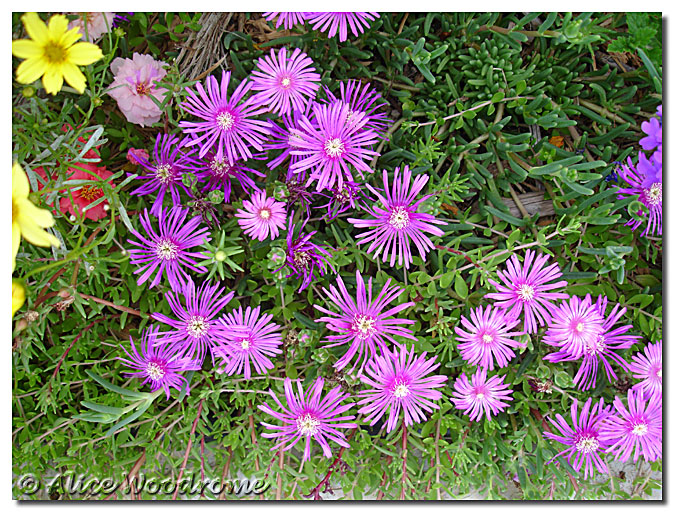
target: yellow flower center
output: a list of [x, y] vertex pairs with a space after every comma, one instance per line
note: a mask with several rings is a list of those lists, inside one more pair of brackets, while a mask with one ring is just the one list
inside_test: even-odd
[[103, 195], [103, 191], [99, 188], [93, 185], [84, 185], [80, 190], [80, 197], [88, 201], [92, 201], [99, 198]]
[[53, 41], [49, 41], [43, 48], [45, 58], [51, 65], [63, 63], [66, 59], [67, 55], [67, 49], [60, 44]]
[[136, 86], [136, 93], [139, 95], [146, 95], [150, 93], [152, 89], [147, 85], [149, 84], [142, 83], [138, 83]]

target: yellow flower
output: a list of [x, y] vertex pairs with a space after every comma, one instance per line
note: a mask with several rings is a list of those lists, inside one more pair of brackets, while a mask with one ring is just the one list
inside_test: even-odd
[[16, 57], [26, 60], [19, 65], [16, 71], [16, 78], [19, 83], [29, 84], [41, 77], [46, 92], [54, 95], [61, 90], [64, 78], [71, 86], [81, 94], [85, 91], [86, 79], [77, 66], [85, 66], [95, 62], [103, 57], [102, 52], [98, 46], [87, 42], [75, 42], [82, 37], [77, 27], [68, 30], [68, 20], [63, 14], [55, 14], [50, 18], [48, 27], [36, 13], [27, 13], [22, 16], [23, 23], [30, 39], [12, 40], [12, 52]]
[[26, 296], [26, 291], [24, 286], [22, 282], [19, 280], [12, 279], [12, 317], [21, 307], [24, 304]]
[[21, 236], [34, 245], [60, 247], [60, 242], [55, 236], [45, 231], [44, 228], [50, 227], [55, 223], [51, 213], [47, 210], [36, 207], [28, 198], [30, 187], [26, 174], [18, 163], [14, 163], [12, 169], [12, 231], [13, 271], [15, 267], [15, 259], [19, 248]]

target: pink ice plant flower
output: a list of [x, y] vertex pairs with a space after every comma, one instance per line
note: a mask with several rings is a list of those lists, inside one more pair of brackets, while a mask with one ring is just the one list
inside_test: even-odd
[[351, 403], [341, 404], [350, 394], [340, 392], [340, 387], [333, 388], [322, 398], [324, 379], [318, 376], [305, 395], [301, 380], [297, 380], [297, 394], [293, 391], [292, 380], [288, 377], [284, 382], [285, 404], [281, 402], [273, 390], [269, 392], [280, 411], [273, 410], [266, 402], [257, 407], [281, 422], [278, 426], [262, 422], [261, 424], [272, 432], [261, 433], [262, 438], [278, 439], [279, 443], [271, 449], [273, 451], [280, 448], [284, 451], [288, 451], [304, 438], [304, 446], [303, 461], [309, 461], [311, 456], [311, 443], [313, 439], [322, 449], [324, 457], [328, 458], [332, 456], [330, 441], [346, 448], [350, 447], [341, 429], [355, 429], [358, 425], [349, 421], [356, 418], [352, 415], [343, 415], [352, 407]]
[[78, 18], [70, 22], [68, 25], [69, 30], [76, 27], [79, 29], [83, 41], [94, 42], [100, 38], [103, 34], [109, 32], [113, 26], [113, 20], [115, 17], [115, 12], [74, 12], [70, 14], [77, 14]]
[[350, 344], [348, 350], [333, 366], [338, 370], [342, 370], [354, 359], [352, 370], [362, 361], [360, 373], [366, 362], [376, 355], [378, 350], [383, 354], [388, 350], [388, 344], [399, 345], [394, 336], [415, 340], [411, 330], [402, 326], [414, 324], [413, 320], [393, 317], [406, 309], [415, 305], [413, 302], [406, 302], [395, 306], [391, 305], [404, 291], [404, 287], [390, 286], [391, 279], [387, 280], [377, 296], [373, 299], [373, 278], [369, 278], [367, 290], [361, 273], [357, 270], [356, 275], [356, 301], [348, 292], [340, 275], [336, 276], [337, 288], [330, 284], [329, 289], [323, 288], [323, 292], [335, 306], [333, 311], [318, 305], [314, 307], [325, 315], [316, 321], [327, 323], [328, 329], [335, 333], [326, 337], [329, 343], [323, 347], [332, 347]]
[[150, 55], [134, 53], [132, 59], [118, 57], [113, 60], [110, 67], [114, 77], [107, 93], [116, 100], [121, 111], [129, 122], [140, 125], [141, 127], [150, 126], [160, 120], [163, 111], [154, 103], [153, 98], [161, 103], [169, 91], [165, 88], [161, 87], [157, 84], [166, 76], [165, 62], [156, 60]]
[[266, 12], [262, 15], [267, 21], [272, 22], [276, 17], [276, 22], [275, 27], [278, 28], [282, 26], [286, 30], [290, 30], [295, 26], [304, 24], [307, 12]]
[[512, 392], [508, 384], [504, 382], [504, 376], [494, 375], [488, 379], [486, 368], [479, 367], [471, 377], [471, 382], [463, 372], [455, 382], [453, 395], [451, 399], [457, 409], [465, 410], [464, 414], [469, 416], [471, 421], [479, 421], [485, 415], [489, 420], [507, 407], [509, 402], [513, 400], [511, 396]]
[[361, 34], [363, 34], [365, 29], [370, 27], [369, 22], [379, 17], [378, 12], [309, 12], [304, 14], [306, 19], [311, 24], [314, 30], [318, 30], [322, 32], [327, 32], [327, 36], [330, 38], [338, 36], [340, 42], [347, 40], [349, 29], [356, 38]]
[[395, 430], [402, 412], [404, 425], [409, 426], [427, 420], [425, 412], [429, 413], [441, 407], [433, 401], [441, 400], [442, 394], [440, 389], [448, 379], [446, 375], [428, 375], [440, 367], [440, 363], [435, 363], [436, 356], [426, 360], [426, 351], [416, 356], [414, 346], [409, 352], [404, 345], [398, 350], [385, 350], [382, 355], [375, 355], [365, 367], [366, 373], [361, 376], [361, 382], [371, 387], [358, 393], [361, 400], [356, 404], [361, 405], [359, 413], [367, 415], [363, 420], [374, 426], [388, 411], [389, 415], [386, 424], [387, 433]]
[[271, 235], [271, 240], [276, 239], [279, 235], [279, 230], [285, 229], [287, 216], [286, 212], [285, 203], [277, 201], [272, 197], [266, 197], [266, 191], [261, 191], [252, 195], [251, 200], [243, 200], [243, 208], [238, 209], [235, 214], [238, 219], [238, 223], [246, 234], [255, 239], [262, 241]]
[[663, 368], [662, 361], [662, 341], [659, 341], [654, 344], [650, 343], [644, 348], [644, 352], [634, 355], [632, 362], [627, 368], [633, 373], [633, 377], [642, 380], [632, 388], [637, 391], [642, 390], [645, 400], [655, 395], [662, 395], [662, 372]]
[[274, 48], [270, 54], [262, 57], [257, 62], [257, 68], [250, 73], [253, 84], [251, 91], [259, 91], [253, 95], [252, 99], [254, 103], [267, 106], [270, 111], [279, 115], [289, 114], [294, 110], [304, 110], [308, 102], [314, 99], [319, 88], [320, 76], [315, 70], [312, 59], [299, 49], [295, 49], [292, 54], [288, 55], [286, 48], [282, 47], [276, 55]]
[[411, 242], [415, 245], [423, 261], [427, 252], [435, 247], [425, 232], [441, 237], [444, 231], [432, 225], [446, 225], [445, 221], [437, 219], [431, 214], [421, 212], [421, 205], [434, 194], [418, 197], [430, 178], [427, 174], [418, 175], [411, 184], [412, 173], [406, 164], [401, 174], [398, 166], [394, 171], [393, 183], [390, 188], [387, 170], [383, 171], [384, 196], [369, 184], [365, 186], [379, 201], [382, 206], [363, 207], [373, 218], [369, 219], [348, 218], [348, 222], [359, 228], [365, 228], [369, 230], [356, 235], [359, 245], [370, 242], [367, 252], [376, 258], [382, 253], [382, 259], [385, 263], [390, 255], [389, 265], [393, 267], [398, 255], [398, 264], [408, 268], [412, 262]]
[[520, 322], [516, 319], [509, 318], [503, 310], [489, 305], [484, 309], [482, 304], [470, 311], [470, 320], [461, 315], [461, 324], [464, 329], [456, 325], [455, 330], [459, 343], [457, 347], [460, 352], [460, 356], [470, 364], [484, 367], [492, 371], [495, 363], [500, 367], [505, 367], [515, 355], [513, 348], [525, 347], [526, 343], [518, 341], [512, 338], [523, 334], [517, 331], [510, 331]]
[[524, 331], [529, 334], [536, 333], [539, 325], [546, 325], [551, 322], [552, 314], [555, 305], [552, 301], [569, 298], [568, 293], [551, 292], [555, 289], [566, 287], [568, 283], [563, 280], [555, 281], [563, 275], [557, 263], [545, 266], [550, 256], [538, 254], [528, 249], [525, 254], [522, 266], [515, 253], [506, 263], [506, 271], [497, 270], [497, 275], [500, 282], [490, 279], [489, 283], [496, 288], [498, 292], [485, 294], [485, 299], [495, 299], [495, 306], [499, 306], [508, 311], [510, 316], [517, 317], [524, 311]]
[[603, 332], [604, 319], [592, 299], [591, 295], [587, 294], [583, 300], [577, 296], [573, 296], [569, 299], [554, 307], [552, 311], [552, 317], [547, 330], [542, 340], [545, 343], [558, 348], [576, 359], [581, 357]]

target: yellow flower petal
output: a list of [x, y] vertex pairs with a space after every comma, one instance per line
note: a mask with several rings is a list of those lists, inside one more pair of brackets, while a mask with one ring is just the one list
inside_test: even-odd
[[61, 90], [63, 83], [63, 76], [61, 71], [60, 66], [49, 66], [46, 70], [43, 76], [42, 81], [46, 92], [55, 95]]
[[21, 17], [26, 31], [31, 39], [41, 46], [47, 43], [49, 39], [49, 32], [46, 25], [35, 12], [30, 12], [25, 14]]
[[76, 90], [81, 94], [84, 92], [86, 85], [86, 78], [77, 66], [69, 62], [64, 62], [62, 65], [62, 69], [63, 75], [68, 84]]
[[53, 235], [47, 232], [36, 224], [28, 222], [20, 223], [21, 229], [21, 234], [24, 239], [30, 243], [39, 246], [46, 247], [51, 246], [60, 247], [60, 241]]
[[26, 295], [26, 290], [22, 282], [18, 280], [12, 280], [12, 316], [22, 307], [25, 301]]
[[13, 201], [27, 198], [30, 191], [30, 187], [28, 179], [23, 169], [18, 163], [14, 163], [12, 167], [12, 197]]
[[102, 51], [97, 45], [86, 42], [78, 42], [68, 49], [68, 55], [67, 60], [73, 64], [80, 66], [88, 65], [97, 61], [103, 57]]
[[68, 29], [68, 21], [65, 15], [61, 14], [55, 14], [50, 18], [48, 26], [49, 33], [53, 41], [59, 41], [64, 34]]
[[13, 55], [19, 58], [23, 59], [27, 59], [37, 57], [41, 57], [43, 53], [42, 47], [31, 40], [25, 39], [12, 41], [12, 51]]
[[50, 211], [45, 209], [40, 208], [33, 204], [28, 198], [17, 200], [16, 205], [19, 214], [17, 218], [23, 233], [23, 227], [26, 223], [35, 225], [41, 228], [45, 228], [53, 226], [54, 220]]
[[17, 255], [20, 244], [21, 235], [21, 231], [18, 223], [14, 222], [12, 224], [12, 271], [14, 271], [16, 264], [15, 260]]
[[16, 72], [16, 79], [19, 83], [26, 84], [30, 84], [34, 82], [44, 75], [48, 68], [47, 61], [43, 58], [29, 58], [18, 65]]
[[83, 36], [78, 27], [74, 27], [64, 33], [61, 37], [59, 41], [62, 46], [66, 48], [70, 47], [74, 44]]

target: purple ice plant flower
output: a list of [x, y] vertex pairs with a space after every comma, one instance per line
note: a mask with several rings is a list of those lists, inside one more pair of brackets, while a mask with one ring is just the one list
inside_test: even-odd
[[285, 228], [286, 224], [286, 212], [285, 203], [276, 201], [273, 197], [267, 197], [265, 191], [252, 194], [251, 201], [243, 199], [243, 208], [238, 209], [235, 214], [244, 233], [255, 239], [263, 241], [271, 234], [271, 240], [276, 239], [279, 235], [279, 230]]
[[257, 68], [251, 72], [252, 91], [260, 91], [253, 95], [252, 100], [255, 104], [265, 105], [273, 112], [279, 115], [290, 114], [293, 110], [302, 111], [306, 108], [308, 102], [314, 99], [319, 88], [320, 76], [315, 70], [312, 59], [297, 47], [288, 57], [286, 48], [282, 46], [277, 55], [273, 48], [269, 55], [261, 57], [257, 62]]
[[607, 474], [609, 470], [602, 455], [606, 453], [609, 446], [609, 441], [603, 437], [603, 425], [611, 414], [611, 406], [605, 407], [602, 397], [593, 407], [593, 399], [589, 398], [584, 404], [579, 414], [578, 409], [578, 400], [574, 399], [571, 411], [571, 426], [562, 415], [556, 414], [555, 418], [549, 418], [549, 422], [558, 430], [559, 434], [547, 432], [542, 433], [545, 437], [558, 442], [567, 447], [554, 456], [548, 463], [563, 455], [568, 463], [578, 472], [584, 467], [584, 480], [594, 476], [594, 471]]
[[341, 187], [336, 187], [332, 188], [327, 192], [318, 193], [318, 195], [330, 198], [327, 203], [316, 208], [327, 208], [326, 216], [328, 220], [332, 221], [340, 214], [351, 209], [357, 209], [359, 206], [359, 202], [363, 202], [367, 199], [373, 199], [366, 195], [360, 184], [349, 181], [344, 181]]
[[441, 388], [447, 380], [447, 376], [441, 374], [428, 376], [440, 366], [440, 362], [435, 364], [436, 356], [426, 360], [426, 352], [416, 356], [414, 346], [409, 352], [404, 345], [398, 350], [390, 351], [385, 349], [382, 355], [375, 355], [365, 367], [366, 373], [361, 376], [361, 382], [372, 387], [359, 393], [360, 401], [356, 404], [361, 405], [359, 413], [368, 415], [363, 420], [374, 426], [388, 411], [389, 415], [386, 424], [387, 432], [394, 430], [398, 423], [402, 411], [405, 427], [427, 420], [425, 412], [431, 413], [434, 409], [440, 409], [439, 405], [433, 402], [442, 398]]
[[661, 165], [648, 158], [640, 151], [638, 166], [634, 166], [630, 157], [627, 158], [627, 163], [622, 164], [618, 171], [620, 177], [628, 184], [624, 187], [617, 188], [617, 198], [621, 199], [633, 197], [645, 206], [646, 212], [639, 208], [637, 212], [638, 216], [624, 224], [634, 231], [644, 222], [644, 216], [647, 216], [647, 225], [639, 235], [662, 235], [662, 169]]
[[260, 423], [273, 432], [260, 434], [265, 438], [276, 438], [280, 442], [272, 450], [280, 448], [284, 451], [289, 450], [305, 436], [303, 461], [310, 461], [311, 449], [311, 441], [315, 440], [321, 447], [326, 458], [332, 457], [332, 453], [329, 442], [332, 441], [345, 448], [350, 447], [341, 429], [357, 429], [357, 424], [348, 421], [354, 419], [354, 415], [343, 415], [351, 408], [352, 404], [341, 404], [350, 394], [340, 392], [340, 386], [333, 389], [322, 398], [322, 392], [324, 384], [323, 378], [317, 377], [305, 395], [301, 381], [297, 382], [298, 395], [293, 391], [292, 380], [288, 378], [284, 381], [284, 386], [286, 405], [281, 402], [273, 391], [269, 392], [280, 411], [273, 410], [266, 402], [257, 407], [281, 422], [280, 426], [272, 425], [264, 422]]
[[470, 311], [470, 320], [461, 315], [461, 323], [464, 329], [457, 325], [455, 329], [459, 343], [457, 347], [461, 357], [471, 365], [484, 367], [492, 371], [495, 363], [500, 367], [505, 367], [515, 355], [513, 348], [525, 347], [526, 343], [518, 341], [512, 338], [523, 334], [517, 331], [510, 331], [519, 323], [519, 319], [509, 318], [501, 308], [493, 308], [489, 304], [484, 310], [482, 304]]
[[334, 305], [335, 311], [316, 305], [316, 309], [325, 314], [316, 322], [325, 322], [329, 330], [336, 333], [327, 337], [329, 344], [323, 347], [332, 347], [350, 344], [349, 350], [333, 365], [338, 370], [342, 370], [354, 359], [352, 372], [361, 360], [360, 374], [366, 362], [376, 355], [378, 349], [383, 354], [388, 350], [387, 342], [397, 345], [394, 335], [416, 341], [411, 330], [402, 326], [414, 324], [413, 320], [395, 318], [394, 316], [407, 308], [414, 306], [412, 301], [389, 307], [405, 290], [401, 287], [390, 285], [392, 279], [388, 279], [377, 296], [373, 300], [373, 279], [369, 279], [367, 290], [362, 276], [357, 269], [356, 276], [356, 300], [349, 294], [340, 275], [336, 276], [337, 288], [330, 284], [329, 289], [323, 288], [323, 292]]
[[550, 291], [567, 286], [567, 281], [554, 281], [561, 277], [562, 273], [557, 263], [544, 267], [550, 255], [539, 255], [528, 249], [525, 254], [524, 261], [522, 265], [515, 254], [507, 261], [507, 271], [498, 270], [497, 275], [501, 283], [491, 279], [487, 281], [497, 289], [497, 292], [485, 294], [485, 299], [496, 299], [495, 305], [508, 311], [510, 316], [517, 317], [524, 311], [524, 329], [526, 333], [531, 334], [536, 333], [539, 325], [548, 325], [551, 321], [551, 313], [555, 307], [552, 301], [568, 298], [568, 294]]
[[294, 179], [292, 179], [286, 182], [286, 191], [282, 193], [286, 200], [288, 209], [296, 203], [303, 207], [309, 219], [310, 216], [312, 204], [315, 198], [315, 193], [308, 190], [304, 184]]
[[229, 162], [253, 158], [249, 145], [259, 151], [263, 150], [264, 139], [269, 133], [267, 122], [254, 117], [266, 112], [265, 108], [254, 104], [250, 98], [244, 101], [244, 97], [254, 84], [246, 78], [239, 84], [229, 98], [227, 92], [230, 81], [230, 71], [222, 73], [220, 85], [211, 74], [206, 80], [206, 90], [201, 83], [196, 83], [196, 93], [190, 87], [186, 88], [188, 96], [181, 104], [182, 109], [196, 117], [199, 121], [181, 121], [179, 125], [185, 133], [194, 136], [188, 145], [200, 145], [199, 158], [204, 157], [211, 148], [215, 147], [215, 158], [222, 161], [225, 157]]
[[173, 290], [186, 286], [188, 276], [185, 269], [189, 269], [199, 273], [205, 273], [207, 269], [197, 264], [193, 258], [205, 258], [202, 252], [187, 251], [191, 248], [200, 246], [211, 240], [207, 228], [198, 228], [201, 221], [199, 215], [187, 221], [188, 210], [176, 207], [169, 210], [160, 209], [158, 216], [158, 232], [153, 227], [146, 208], [139, 216], [145, 236], [132, 228], [131, 232], [139, 241], [129, 239], [128, 243], [139, 248], [129, 249], [130, 263], [141, 266], [133, 274], [141, 274], [138, 280], [139, 285], [150, 279], [151, 275], [157, 270], [157, 273], [150, 284], [151, 288], [158, 284], [165, 273]]
[[[312, 236], [316, 234], [316, 230], [309, 233], [303, 233], [307, 221], [305, 221], [300, 229], [297, 239], [293, 237], [294, 227], [289, 220], [289, 226], [287, 232], [287, 252], [285, 266], [292, 272], [285, 277], [303, 277], [299, 291], [306, 289], [314, 278], [314, 273], [318, 271], [322, 277], [330, 264], [326, 259], [332, 255], [329, 251], [311, 241]], [[288, 218], [293, 219], [293, 211]]]
[[329, 103], [334, 103], [340, 100], [348, 106], [350, 110], [349, 122], [354, 115], [364, 113], [367, 121], [361, 130], [371, 130], [378, 134], [382, 138], [393, 121], [387, 117], [385, 112], [377, 112], [387, 105], [380, 94], [368, 83], [364, 84], [358, 80], [349, 80], [346, 82], [340, 82], [340, 86], [339, 97], [334, 94], [325, 86], [324, 89], [327, 99], [322, 101]]
[[276, 18], [275, 28], [278, 28], [283, 25], [284, 30], [289, 30], [298, 25], [303, 25], [305, 22], [307, 12], [266, 12], [262, 15], [267, 21], [271, 22]]
[[359, 244], [371, 243], [367, 250], [376, 259], [381, 252], [384, 263], [390, 255], [389, 265], [393, 267], [398, 255], [398, 264], [408, 269], [412, 261], [411, 242], [415, 245], [423, 261], [427, 252], [435, 247], [425, 232], [442, 237], [443, 231], [435, 226], [448, 224], [427, 213], [420, 212], [422, 203], [434, 194], [417, 197], [430, 178], [427, 174], [418, 175], [411, 184], [412, 173], [406, 164], [401, 175], [399, 167], [395, 168], [392, 187], [389, 186], [387, 170], [383, 171], [384, 196], [367, 183], [366, 187], [379, 200], [383, 208], [376, 206], [372, 208], [365, 206], [364, 210], [374, 218], [368, 219], [347, 218], [349, 222], [358, 228], [365, 228], [369, 230], [356, 236]]
[[484, 413], [489, 421], [492, 415], [496, 415], [508, 406], [507, 401], [512, 401], [512, 391], [507, 383], [503, 383], [505, 377], [495, 375], [487, 379], [487, 372], [485, 368], [479, 367], [471, 377], [471, 382], [463, 372], [455, 383], [452, 400], [458, 410], [466, 410], [464, 414], [469, 415], [471, 421], [479, 421]]
[[297, 148], [289, 154], [303, 157], [288, 168], [295, 173], [309, 172], [308, 186], [316, 180], [316, 191], [336, 186], [341, 187], [344, 181], [355, 181], [351, 167], [362, 178], [365, 173], [373, 173], [366, 161], [374, 158], [378, 153], [370, 149], [378, 140], [377, 134], [371, 130], [361, 130], [368, 120], [364, 113], [352, 115], [348, 105], [338, 101], [329, 105], [313, 104], [314, 119], [310, 121], [308, 117], [303, 115], [298, 122], [299, 129], [290, 129], [290, 134], [295, 137], [294, 144]]
[[589, 293], [582, 301], [578, 296], [574, 296], [558, 305], [554, 306], [548, 328], [542, 340], [545, 343], [558, 348], [575, 359], [579, 358], [586, 353], [588, 347], [593, 346], [599, 335], [603, 334], [604, 319], [598, 310]]
[[[234, 296], [234, 292], [225, 293], [225, 288], [218, 283], [211, 285], [209, 281], [204, 282], [197, 288], [189, 277], [185, 285], [166, 292], [165, 297], [175, 317], [173, 318], [160, 313], [153, 313], [152, 318], [169, 326], [172, 330], [161, 333], [162, 337], [156, 344], [167, 344], [178, 349], [179, 353], [196, 361], [202, 366], [207, 352], [211, 352], [214, 361], [214, 349], [226, 341], [225, 334], [218, 324], [218, 317], [220, 312]], [[179, 300], [184, 299], [183, 303]]]
[[[646, 136], [640, 139], [639, 143], [645, 151], [648, 151], [656, 149], [656, 153], [662, 154], [662, 125], [660, 117], [653, 117], [646, 121], [642, 122], [641, 127]], [[661, 157], [657, 160], [661, 161]]]
[[360, 33], [363, 34], [365, 29], [370, 27], [369, 22], [379, 17], [378, 12], [309, 12], [305, 14], [306, 20], [313, 25], [311, 29], [326, 33], [329, 38], [339, 35], [339, 41], [342, 42], [346, 40], [350, 29], [354, 36], [358, 37]]
[[305, 115], [311, 123], [315, 126], [312, 108], [313, 102], [309, 101], [303, 111], [295, 110], [288, 114], [282, 116], [282, 122], [279, 124], [271, 120], [267, 120], [270, 133], [268, 140], [264, 144], [265, 150], [282, 150], [279, 155], [267, 163], [268, 169], [274, 169], [290, 159], [286, 175], [286, 181], [294, 180], [293, 179], [304, 182], [306, 179], [307, 170], [296, 173], [291, 170], [294, 165], [305, 157], [290, 153], [299, 149], [296, 142], [301, 138], [293, 133], [302, 130], [298, 122]]
[[627, 394], [628, 409], [619, 397], [615, 397], [614, 403], [615, 413], [607, 419], [603, 431], [603, 436], [610, 440], [611, 446], [607, 451], [614, 454], [619, 461], [627, 462], [633, 454], [633, 462], [637, 462], [639, 456], [643, 456], [646, 461], [656, 461], [662, 457], [662, 397], [654, 394], [647, 402], [641, 391], [629, 390]]
[[219, 321], [223, 335], [223, 344], [215, 350], [216, 354], [223, 357], [225, 361], [222, 371], [228, 375], [242, 374], [246, 380], [251, 378], [251, 365], [257, 374], [261, 375], [274, 368], [273, 364], [270, 359], [282, 353], [280, 347], [283, 343], [280, 331], [282, 326], [272, 322], [272, 314], [266, 314], [260, 315], [260, 306], [253, 308], [249, 307], [244, 311], [241, 306], [223, 317]]
[[180, 391], [184, 385], [188, 395], [190, 389], [187, 380], [179, 373], [192, 370], [198, 370], [202, 366], [197, 362], [185, 357], [181, 357], [174, 349], [167, 346], [156, 346], [155, 343], [158, 336], [158, 327], [148, 327], [143, 333], [139, 350], [130, 336], [131, 353], [121, 345], [128, 358], [118, 357], [121, 362], [134, 371], [132, 372], [122, 372], [128, 376], [143, 379], [142, 385], [151, 382], [151, 391], [155, 392], [161, 388], [165, 390], [167, 399], [170, 395], [170, 388], [174, 388]]
[[132, 194], [145, 196], [153, 193], [157, 194], [150, 212], [156, 216], [162, 207], [166, 191], [170, 192], [172, 204], [177, 205], [181, 204], [179, 187], [186, 191], [181, 178], [184, 172], [191, 166], [193, 161], [192, 154], [194, 150], [186, 148], [188, 140], [169, 134], [158, 134], [155, 143], [152, 163], [139, 152], [136, 158], [141, 167], [145, 169], [150, 174], [137, 176], [137, 180], [147, 180], [147, 182], [135, 189]]
[[632, 388], [636, 391], [642, 391], [645, 399], [649, 399], [654, 395], [662, 396], [662, 342], [658, 341], [656, 344], [649, 343], [644, 349], [644, 353], [639, 353], [633, 356], [631, 364], [627, 368], [633, 373], [633, 377], [642, 380]]

